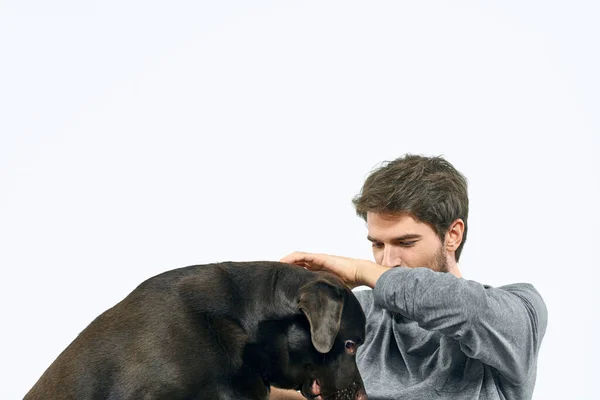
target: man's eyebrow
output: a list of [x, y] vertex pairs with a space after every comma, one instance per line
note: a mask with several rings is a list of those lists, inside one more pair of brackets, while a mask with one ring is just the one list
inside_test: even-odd
[[[406, 234], [401, 236], [393, 238], [392, 241], [404, 241], [414, 239], [420, 239], [422, 235], [416, 234]], [[381, 241], [377, 239], [367, 235], [367, 239], [372, 242], [381, 242]]]

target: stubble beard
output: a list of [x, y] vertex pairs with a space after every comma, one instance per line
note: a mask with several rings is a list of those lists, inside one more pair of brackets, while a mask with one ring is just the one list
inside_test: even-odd
[[449, 268], [447, 258], [444, 250], [444, 246], [442, 244], [434, 256], [433, 256], [431, 269], [435, 271], [440, 272], [449, 273]]

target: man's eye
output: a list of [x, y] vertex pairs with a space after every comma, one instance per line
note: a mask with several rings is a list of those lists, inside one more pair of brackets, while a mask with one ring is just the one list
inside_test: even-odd
[[373, 248], [383, 248], [383, 243], [377, 243], [373, 242], [372, 245]]
[[400, 242], [400, 245], [404, 247], [411, 247], [417, 242], [415, 241], [403, 241], [405, 242]]

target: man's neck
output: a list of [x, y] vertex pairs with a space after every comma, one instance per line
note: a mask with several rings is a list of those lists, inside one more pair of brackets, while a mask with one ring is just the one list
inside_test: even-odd
[[462, 278], [462, 273], [461, 273], [457, 262], [454, 254], [447, 254], [447, 263], [448, 273], [449, 273], [459, 278]]

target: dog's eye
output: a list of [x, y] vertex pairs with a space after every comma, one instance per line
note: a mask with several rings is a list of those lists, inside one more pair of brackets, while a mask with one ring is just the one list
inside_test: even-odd
[[354, 354], [356, 350], [357, 346], [356, 343], [350, 340], [346, 340], [348, 341], [345, 341], [345, 345], [346, 351], [350, 353], [350, 354]]

